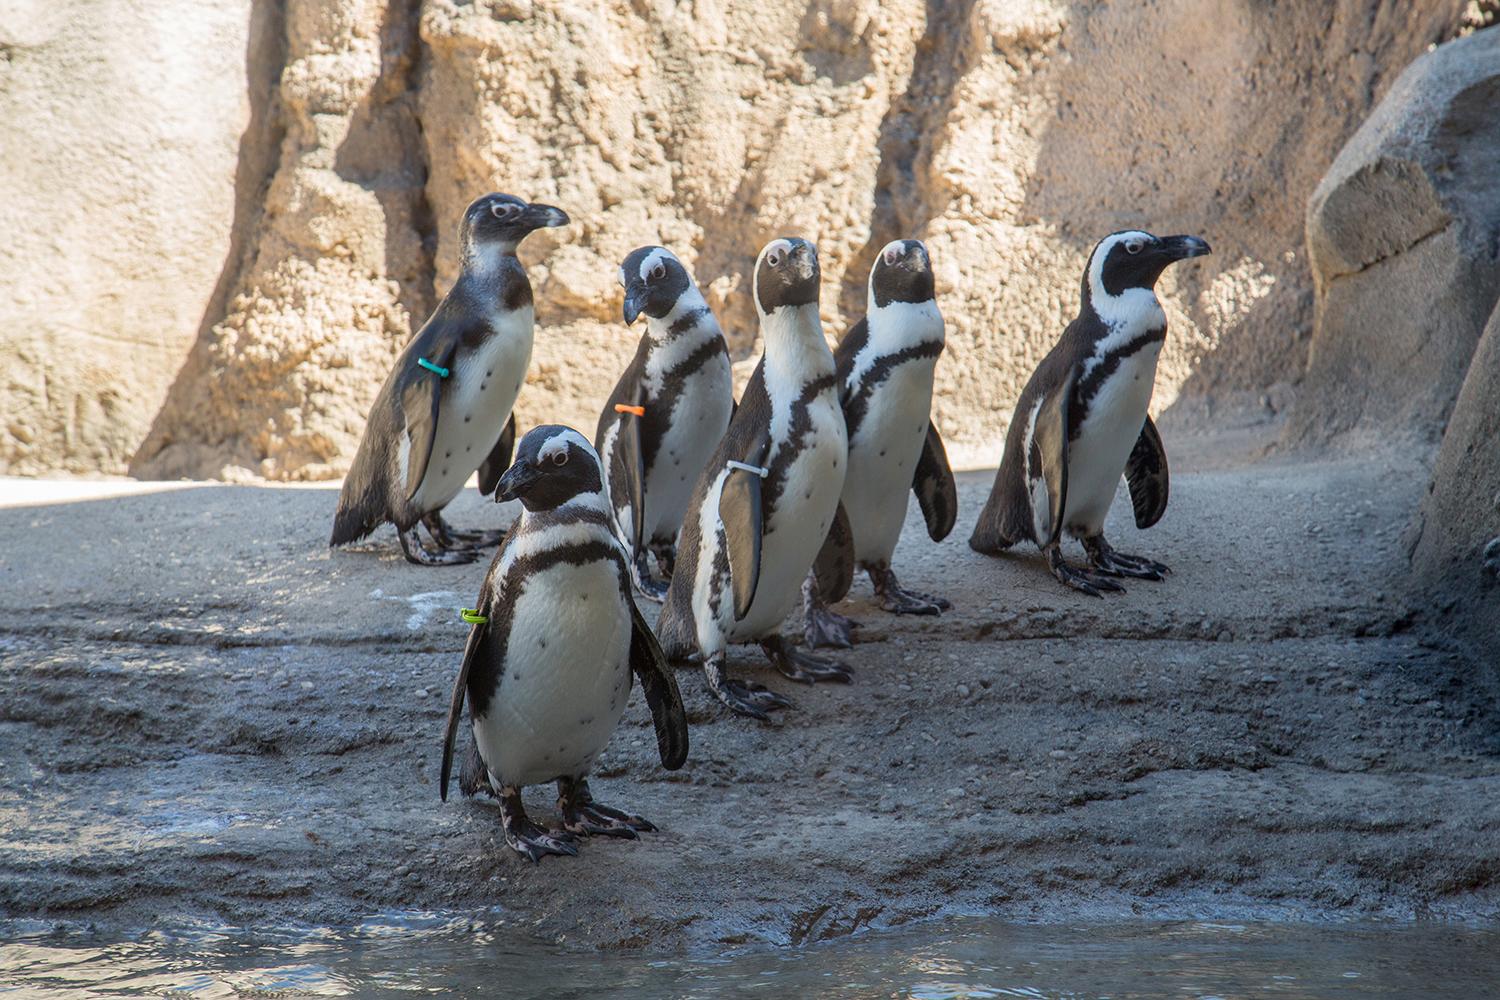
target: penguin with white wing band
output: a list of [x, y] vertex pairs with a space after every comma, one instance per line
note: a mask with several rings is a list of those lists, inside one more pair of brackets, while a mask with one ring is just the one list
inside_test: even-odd
[[840, 502], [847, 462], [847, 435], [838, 397], [835, 366], [818, 317], [820, 273], [815, 248], [805, 240], [783, 237], [764, 246], [753, 271], [752, 295], [759, 316], [765, 354], [752, 375], [725, 436], [698, 480], [683, 523], [678, 561], [657, 627], [665, 652], [676, 659], [700, 653], [708, 689], [734, 712], [765, 719], [769, 710], [790, 705], [788, 699], [762, 685], [726, 677], [727, 645], [755, 641], [783, 676], [802, 682], [851, 680], [852, 672], [841, 663], [792, 648], [780, 632], [783, 619], [796, 605], [805, 575], [816, 565], [821, 591], [835, 601], [848, 590], [853, 568], [852, 542]]

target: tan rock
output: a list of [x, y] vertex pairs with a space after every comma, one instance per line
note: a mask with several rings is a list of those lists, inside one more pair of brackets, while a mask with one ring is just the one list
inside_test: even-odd
[[271, 105], [281, 149], [226, 276], [227, 306], [195, 347], [131, 468], [140, 475], [247, 475], [294, 480], [338, 475], [351, 458], [367, 408], [396, 350], [455, 276], [457, 217], [474, 195], [497, 188], [566, 207], [575, 224], [530, 238], [522, 251], [539, 297], [534, 370], [517, 406], [522, 424], [555, 419], [588, 428], [639, 336], [619, 323], [615, 267], [627, 251], [648, 241], [670, 244], [696, 273], [741, 359], [755, 350], [747, 270], [766, 239], [796, 233], [817, 240], [826, 277], [823, 317], [834, 337], [862, 310], [867, 269], [881, 245], [901, 235], [926, 239], [934, 255], [951, 346], [940, 366], [936, 410], [957, 462], [993, 462], [1019, 388], [1076, 309], [1079, 270], [1094, 240], [1123, 225], [1206, 235], [1218, 253], [1163, 283], [1173, 327], [1159, 377], [1158, 411], [1180, 395], [1220, 398], [1299, 375], [1312, 303], [1302, 244], [1302, 199], [1399, 67], [1458, 28], [1464, 0], [1415, 5], [1395, 0], [1264, 6], [1224, 0], [1114, 4], [1027, 0], [764, 3], [627, 4], [614, 0], [537, 3], [295, 0], [287, 9], [285, 67]]
[[1318, 442], [1356, 430], [1359, 437], [1384, 436], [1410, 428], [1435, 439], [1452, 406], [1485, 323], [1500, 295], [1500, 88], [1500, 33], [1491, 29], [1447, 44], [1413, 62], [1340, 154], [1308, 203], [1307, 241], [1318, 292], [1317, 319], [1306, 379], [1291, 429], [1294, 440]]

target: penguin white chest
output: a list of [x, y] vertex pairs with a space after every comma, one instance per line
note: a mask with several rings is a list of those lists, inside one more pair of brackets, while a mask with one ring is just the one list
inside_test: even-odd
[[1086, 415], [1069, 445], [1067, 497], [1064, 523], [1069, 531], [1083, 538], [1100, 532], [1127, 462], [1147, 416], [1161, 343], [1153, 342], [1123, 358], [1087, 403]]
[[[699, 474], [721, 439], [728, 425], [732, 402], [732, 377], [727, 357], [720, 356], [705, 364], [685, 380], [672, 405], [671, 418], [647, 474], [645, 487], [644, 533], [647, 540], [671, 541], [676, 537]], [[654, 405], [668, 405], [665, 400]]]
[[513, 311], [495, 314], [490, 334], [472, 350], [461, 349], [445, 382], [439, 406], [439, 418], [426, 473], [412, 501], [421, 510], [442, 509], [460, 492], [466, 480], [488, 456], [505, 428], [529, 366], [533, 341], [533, 310], [529, 305]]
[[892, 371], [871, 393], [861, 422], [849, 441], [849, 465], [842, 498], [851, 525], [857, 559], [862, 563], [888, 563], [897, 542], [905, 519], [915, 469], [928, 428], [936, 358], [910, 360]]
[[787, 466], [774, 509], [764, 522], [757, 593], [745, 618], [729, 627], [729, 641], [751, 641], [776, 631], [799, 597], [801, 585], [823, 544], [836, 511], [846, 476], [847, 440], [845, 424], [833, 388], [817, 395], [808, 405], [810, 431], [800, 439], [800, 449]]
[[523, 785], [585, 774], [609, 740], [624, 711], [630, 691], [629, 660], [631, 617], [620, 595], [618, 570], [611, 560], [598, 560], [578, 565], [558, 563], [529, 577], [512, 610], [502, 674], [486, 715], [474, 721], [474, 734], [482, 759], [498, 784]]

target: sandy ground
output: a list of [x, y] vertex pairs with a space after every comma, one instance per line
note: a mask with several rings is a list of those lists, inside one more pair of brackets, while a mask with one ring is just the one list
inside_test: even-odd
[[[689, 668], [679, 674], [693, 722], [691, 761], [677, 774], [661, 771], [638, 692], [594, 782], [597, 797], [651, 817], [663, 830], [636, 843], [591, 840], [578, 858], [526, 864], [505, 847], [491, 802], [439, 802], [436, 783], [443, 719], [465, 632], [456, 608], [473, 602], [485, 565], [430, 569], [405, 565], [389, 528], [350, 552], [325, 549], [334, 492], [219, 485], [83, 501], [32, 490], [0, 514], [0, 917], [78, 920], [121, 928], [194, 918], [235, 924], [342, 923], [385, 910], [484, 910], [569, 944], [664, 949], [814, 940], [956, 910], [1035, 920], [1187, 915], [1203, 917], [1500, 917], [1500, 701], [1489, 673], [1402, 607], [1400, 531], [1426, 483], [1423, 469], [1394, 456], [1246, 464], [1205, 441], [1178, 445], [1172, 507], [1156, 529], [1137, 533], [1117, 502], [1112, 537], [1117, 547], [1169, 561], [1176, 574], [1103, 601], [1061, 591], [1031, 552], [995, 561], [972, 554], [964, 543], [991, 476], [963, 473], [959, 528], [938, 547], [911, 521], [897, 559], [909, 586], [949, 595], [957, 609], [941, 618], [895, 620], [873, 608], [862, 580], [847, 610], [864, 623], [854, 686], [803, 688], [772, 675], [749, 648], [733, 664], [796, 699], [774, 727], [724, 715]], [[502, 513], [470, 491], [450, 511], [458, 525], [502, 523]], [[554, 817], [550, 788], [527, 795], [533, 816]]]

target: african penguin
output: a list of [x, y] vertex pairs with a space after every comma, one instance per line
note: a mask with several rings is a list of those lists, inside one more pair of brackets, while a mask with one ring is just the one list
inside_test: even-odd
[[[498, 480], [496, 502], [519, 499], [524, 509], [494, 558], [481, 590], [452, 697], [444, 742], [440, 792], [446, 801], [456, 732], [467, 696], [474, 741], [459, 778], [465, 796], [485, 791], [498, 797], [505, 837], [509, 846], [534, 861], [547, 854], [576, 854], [575, 836], [597, 834], [632, 838], [655, 828], [646, 820], [594, 802], [585, 777], [619, 722], [629, 697], [632, 671], [639, 678], [655, 724], [661, 763], [670, 770], [681, 768], [688, 751], [687, 721], [673, 672], [634, 603], [625, 554], [614, 534], [596, 453], [577, 430], [545, 424], [523, 436], [516, 461]], [[547, 830], [526, 818], [519, 792], [523, 785], [557, 781], [563, 830]]]
[[[466, 563], [477, 558], [477, 549], [498, 543], [504, 532], [461, 532], [449, 527], [441, 513], [477, 468], [481, 494], [489, 494], [509, 461], [516, 434], [512, 409], [529, 366], [533, 341], [533, 302], [531, 286], [515, 252], [520, 241], [535, 229], [566, 225], [570, 218], [559, 208], [525, 202], [513, 195], [490, 193], [469, 204], [460, 223], [461, 269], [457, 280], [420, 331], [404, 349], [374, 401], [356, 457], [342, 487], [329, 547], [359, 540], [387, 521], [395, 524], [407, 561], [423, 565]], [[437, 547], [430, 551], [420, 540], [415, 526], [421, 522]]]
[[[1103, 590], [1124, 590], [1111, 576], [1160, 580], [1168, 570], [1163, 564], [1114, 551], [1103, 537], [1103, 526], [1122, 473], [1128, 482], [1136, 525], [1143, 529], [1154, 525], [1165, 512], [1168, 496], [1167, 462], [1161, 439], [1148, 413], [1158, 356], [1167, 332], [1166, 317], [1153, 289], [1164, 268], [1177, 261], [1210, 254], [1208, 243], [1194, 236], [1157, 237], [1139, 230], [1111, 233], [1094, 248], [1083, 277], [1081, 311], [1036, 370], [1020, 395], [1008, 432], [1005, 450], [990, 494], [969, 542], [974, 551], [994, 554], [1026, 538], [1040, 546], [1055, 577], [1068, 586], [1098, 597]], [[1073, 568], [1064, 562], [1059, 548], [1063, 531], [1081, 540], [1092, 569]]]
[[820, 271], [814, 246], [802, 239], [782, 238], [767, 244], [755, 262], [751, 293], [759, 316], [765, 354], [752, 375], [725, 436], [697, 481], [679, 540], [679, 558], [657, 626], [666, 653], [677, 658], [701, 653], [708, 689], [731, 710], [765, 720], [767, 709], [789, 706], [789, 700], [759, 684], [725, 677], [726, 650], [729, 643], [756, 642], [785, 677], [809, 683], [819, 680], [849, 681], [852, 673], [839, 663], [792, 649], [779, 633], [783, 619], [796, 603], [804, 576], [816, 563], [822, 591], [836, 601], [848, 588], [854, 562], [847, 522], [839, 502], [846, 469], [847, 438], [837, 393], [835, 366], [823, 334], [819, 313]]
[[[872, 266], [868, 282], [867, 313], [834, 348], [839, 395], [847, 427], [850, 457], [841, 497], [852, 535], [855, 562], [868, 573], [882, 607], [891, 613], [934, 615], [951, 606], [947, 600], [901, 589], [889, 564], [905, 520], [909, 493], [915, 491], [933, 541], [941, 541], [952, 529], [958, 508], [956, 487], [941, 438], [930, 417], [935, 367], [944, 346], [944, 323], [935, 301], [934, 278], [926, 247], [918, 240], [896, 240], [885, 246]], [[804, 581], [804, 632], [807, 644], [849, 646], [850, 620], [827, 609], [813, 573]]]
[[605, 481], [619, 532], [629, 551], [636, 584], [647, 597], [661, 601], [667, 587], [651, 578], [646, 552], [654, 554], [664, 578], [672, 575], [677, 535], [694, 486], [703, 467], [726, 431], [734, 404], [730, 358], [719, 324], [685, 267], [671, 251], [656, 245], [638, 248], [625, 258], [618, 275], [624, 290], [624, 319], [628, 326], [643, 312], [648, 324], [632, 362], [617, 383], [599, 419], [594, 442], [605, 468]]

